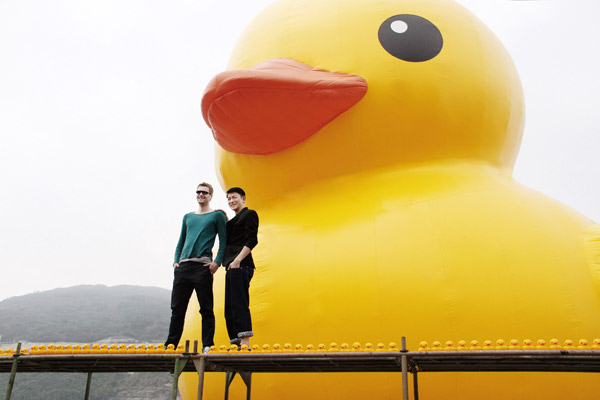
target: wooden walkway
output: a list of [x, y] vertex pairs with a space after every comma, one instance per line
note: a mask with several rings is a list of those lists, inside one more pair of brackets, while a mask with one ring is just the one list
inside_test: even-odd
[[[172, 399], [176, 396], [178, 376], [183, 372], [197, 372], [199, 376], [198, 399], [202, 399], [204, 374], [208, 372], [226, 372], [229, 384], [236, 374], [240, 374], [247, 386], [247, 399], [251, 398], [251, 377], [253, 373], [297, 373], [308, 372], [315, 373], [338, 372], [396, 372], [402, 375], [403, 387], [402, 399], [408, 400], [408, 374], [413, 374], [413, 398], [418, 400], [418, 374], [425, 372], [523, 371], [542, 372], [581, 372], [600, 373], [600, 350], [516, 350], [480, 351], [427, 351], [321, 352], [257, 353], [247, 352], [198, 354], [194, 353], [172, 354], [95, 354], [61, 355], [18, 355], [0, 357], [0, 372], [11, 373], [12, 382], [16, 373], [49, 372], [88, 373], [88, 387], [85, 392], [88, 397], [92, 372], [172, 372], [174, 377]], [[11, 398], [7, 389], [6, 400]]]

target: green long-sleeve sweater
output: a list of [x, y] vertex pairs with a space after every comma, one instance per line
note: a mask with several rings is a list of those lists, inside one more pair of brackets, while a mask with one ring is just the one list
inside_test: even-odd
[[226, 217], [222, 211], [214, 211], [204, 214], [197, 214], [193, 212], [186, 214], [183, 219], [180, 237], [176, 248], [174, 260], [175, 263], [185, 259], [194, 258], [199, 258], [205, 256], [212, 259], [212, 249], [214, 246], [215, 238], [218, 234], [219, 240], [219, 249], [214, 260], [217, 264], [221, 264], [226, 245]]

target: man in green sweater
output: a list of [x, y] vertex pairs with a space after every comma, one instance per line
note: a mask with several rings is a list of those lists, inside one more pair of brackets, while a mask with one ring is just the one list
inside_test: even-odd
[[[165, 347], [172, 343], [177, 348], [183, 331], [185, 315], [191, 294], [195, 289], [200, 308], [200, 313], [202, 317], [202, 334], [203, 352], [207, 353], [214, 344], [215, 320], [213, 309], [213, 275], [218, 269], [221, 264], [226, 245], [226, 224], [227, 218], [224, 211], [210, 209], [210, 203], [213, 193], [213, 187], [209, 184], [204, 182], [198, 185], [196, 193], [199, 206], [197, 211], [188, 213], [184, 216], [179, 240], [176, 249], [173, 267], [174, 275], [171, 304], [172, 313], [168, 337], [165, 343]], [[212, 251], [217, 234], [219, 238], [219, 249], [213, 262]]]

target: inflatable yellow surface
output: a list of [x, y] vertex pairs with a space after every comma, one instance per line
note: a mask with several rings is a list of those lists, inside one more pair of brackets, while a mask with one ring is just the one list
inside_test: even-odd
[[[513, 62], [497, 38], [472, 14], [451, 0], [282, 0], [265, 9], [242, 34], [230, 60], [229, 70], [215, 77], [206, 90], [201, 110], [217, 141], [217, 161], [222, 187], [242, 186], [248, 194], [248, 203], [261, 217], [259, 244], [254, 251], [257, 269], [250, 291], [256, 344], [271, 343], [392, 342], [406, 335], [409, 349], [417, 350], [419, 341], [520, 339], [593, 339], [600, 335], [600, 229], [596, 224], [562, 204], [515, 182], [511, 175], [523, 132], [524, 112], [522, 89]], [[422, 399], [533, 399], [596, 398], [600, 392], [600, 375], [577, 373], [450, 373], [419, 376]], [[372, 374], [258, 374], [253, 377], [253, 399], [398, 399], [402, 385], [398, 374]], [[218, 273], [215, 282], [218, 345], [228, 343], [222, 316], [223, 272]], [[208, 374], [205, 389], [206, 398], [222, 398], [225, 378], [219, 374]], [[184, 339], [200, 338], [199, 315], [192, 307], [189, 314]], [[182, 392], [185, 399], [195, 399], [197, 378], [190, 373], [182, 378]]]

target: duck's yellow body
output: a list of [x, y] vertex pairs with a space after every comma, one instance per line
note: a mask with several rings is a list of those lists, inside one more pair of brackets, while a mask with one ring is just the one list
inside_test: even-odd
[[[600, 258], [599, 226], [569, 208], [514, 181], [511, 175], [523, 128], [523, 96], [514, 65], [497, 39], [472, 15], [452, 1], [392, 0], [335, 1], [283, 0], [265, 10], [243, 34], [230, 63], [230, 69], [246, 69], [274, 58], [292, 59], [319, 69], [361, 76], [369, 86], [363, 99], [300, 143], [266, 154], [232, 152], [216, 148], [223, 187], [242, 186], [248, 194], [248, 205], [261, 215], [259, 244], [253, 252], [258, 267], [251, 288], [254, 343], [390, 343], [406, 335], [409, 349], [417, 350], [419, 341], [508, 340], [593, 339], [600, 336], [600, 293], [598, 289]], [[420, 396], [425, 399], [531, 399], [596, 398], [600, 390], [600, 375], [572, 373], [459, 373], [420, 375]], [[397, 399], [401, 392], [400, 376], [392, 374], [256, 374], [252, 380], [253, 399]], [[441, 51], [426, 61], [406, 61], [393, 56], [378, 40], [378, 30], [389, 17], [416, 14], [435, 25], [444, 39]], [[219, 272], [215, 281], [218, 344], [228, 342], [222, 317], [223, 272]], [[205, 382], [205, 398], [222, 397], [225, 378], [214, 375]], [[195, 397], [197, 378], [192, 374], [183, 378], [182, 392], [187, 400]], [[199, 338], [199, 320], [187, 326], [184, 339]], [[187, 321], [198, 314], [192, 309]]]

